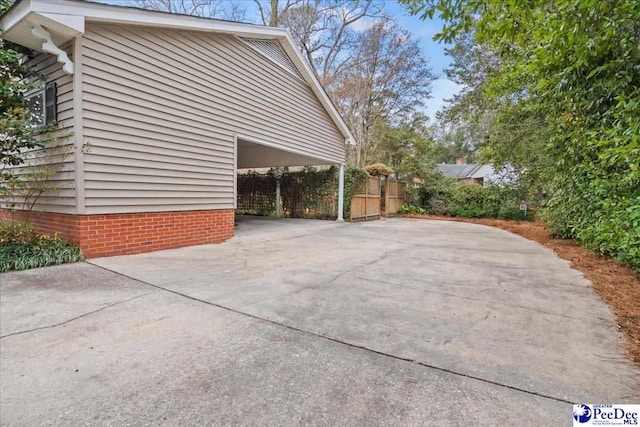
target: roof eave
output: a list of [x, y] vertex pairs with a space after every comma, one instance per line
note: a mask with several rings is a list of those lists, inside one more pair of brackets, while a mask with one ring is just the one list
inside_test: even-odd
[[0, 18], [0, 29], [3, 31], [0, 33], [0, 37], [4, 38], [4, 34], [9, 30], [19, 23], [23, 21], [27, 15], [31, 10], [31, 0], [22, 0], [13, 4]]
[[351, 145], [355, 145], [355, 139], [346, 123], [340, 114], [322, 85], [311, 66], [297, 47], [289, 31], [286, 31], [285, 37], [286, 41], [285, 50], [296, 64], [301, 72], [302, 72], [306, 82], [311, 86], [314, 92], [330, 116], [345, 138], [345, 143]]
[[68, 0], [60, 2], [52, 2], [45, 0], [18, 0], [0, 19], [0, 26], [3, 36], [25, 20], [30, 14], [47, 19], [54, 19], [59, 22], [82, 19], [81, 31], [78, 31], [80, 24], [72, 26], [76, 32], [73, 36], [84, 32], [84, 21], [148, 26], [225, 33], [247, 38], [277, 39], [296, 65], [303, 76], [304, 80], [308, 83], [336, 126], [344, 137], [347, 144], [355, 144], [355, 140], [346, 123], [331, 100], [308, 62], [302, 55], [288, 30], [280, 28], [217, 20], [192, 16], [174, 14], [84, 1]]

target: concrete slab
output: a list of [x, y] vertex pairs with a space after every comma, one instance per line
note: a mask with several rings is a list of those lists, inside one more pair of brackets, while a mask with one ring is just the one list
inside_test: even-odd
[[158, 293], [140, 298], [80, 319], [72, 327], [51, 329], [7, 338], [2, 342], [2, 403], [3, 425], [227, 425], [461, 425], [465, 424], [494, 426], [497, 420], [512, 425], [556, 425], [564, 423], [571, 415], [570, 405], [400, 361], [263, 322], [167, 293]]
[[636, 402], [640, 400], [638, 372], [623, 356], [624, 340], [608, 307], [594, 294], [588, 281], [548, 249], [507, 232], [473, 224], [396, 219], [356, 224], [315, 221], [268, 226], [237, 237], [227, 243], [90, 261], [96, 265], [80, 264], [0, 275], [2, 317], [0, 401], [4, 424], [192, 425], [197, 424], [432, 425], [561, 425], [571, 423], [571, 403]]
[[[595, 295], [586, 279], [548, 249], [526, 239], [492, 227], [453, 222], [395, 219], [355, 224], [335, 224], [331, 227], [294, 234], [267, 233], [238, 238], [226, 245], [133, 256], [99, 259], [97, 264], [194, 297], [378, 351], [420, 361], [530, 391], [574, 402], [631, 401], [638, 398], [638, 373], [624, 357], [624, 339], [608, 306]], [[171, 268], [183, 262], [190, 263], [188, 277], [184, 277], [184, 269]], [[142, 264], [155, 271], [150, 275], [136, 267]], [[155, 266], [165, 273], [161, 281], [156, 278]]]
[[158, 292], [156, 288], [138, 283], [132, 285], [131, 280], [104, 270], [97, 269], [91, 265], [80, 263], [52, 267], [45, 269], [38, 269], [0, 274], [0, 336], [18, 334], [23, 331], [42, 328], [47, 328], [73, 320], [77, 316], [103, 309], [153, 292]]

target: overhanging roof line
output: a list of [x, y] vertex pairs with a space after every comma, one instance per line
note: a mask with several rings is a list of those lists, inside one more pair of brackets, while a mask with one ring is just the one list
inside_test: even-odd
[[[243, 37], [277, 40], [293, 62], [305, 81], [309, 84], [331, 119], [343, 135], [346, 143], [355, 144], [355, 140], [344, 120], [322, 86], [311, 66], [297, 47], [290, 33], [285, 29], [168, 13], [78, 0], [60, 0], [53, 2], [46, 0], [18, 0], [0, 19], [0, 27], [3, 31], [2, 36], [10, 34], [12, 28], [32, 16], [38, 21], [38, 18], [45, 17], [59, 25], [67, 40], [71, 40], [75, 35], [83, 33], [78, 25], [69, 26], [69, 22], [78, 21], [81, 17], [84, 21], [136, 25], [223, 33]], [[61, 35], [56, 29], [56, 34], [59, 39]]]

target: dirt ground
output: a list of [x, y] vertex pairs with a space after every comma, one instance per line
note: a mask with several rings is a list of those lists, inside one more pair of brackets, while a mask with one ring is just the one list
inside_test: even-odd
[[592, 283], [594, 289], [601, 298], [611, 306], [616, 315], [618, 325], [631, 342], [626, 352], [631, 360], [640, 364], [640, 275], [636, 274], [631, 268], [624, 266], [612, 259], [603, 257], [581, 246], [573, 240], [557, 239], [550, 236], [542, 222], [513, 221], [492, 219], [474, 219], [411, 214], [405, 217], [438, 220], [442, 220], [474, 223], [497, 227], [537, 242], [555, 251], [559, 257], [570, 261], [574, 268], [581, 271]]

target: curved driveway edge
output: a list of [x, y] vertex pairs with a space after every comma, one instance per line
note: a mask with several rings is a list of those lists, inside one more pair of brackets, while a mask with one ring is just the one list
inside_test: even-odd
[[640, 401], [638, 371], [624, 357], [624, 340], [608, 307], [591, 291], [589, 282], [546, 248], [502, 230], [479, 225], [439, 221], [398, 219], [358, 224], [332, 224], [317, 222], [238, 237], [227, 243], [90, 261], [95, 265], [79, 264], [1, 275], [2, 414], [3, 422], [67, 424], [94, 418], [98, 424], [370, 424], [567, 425], [571, 419], [571, 403], [618, 403]]

